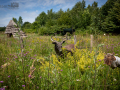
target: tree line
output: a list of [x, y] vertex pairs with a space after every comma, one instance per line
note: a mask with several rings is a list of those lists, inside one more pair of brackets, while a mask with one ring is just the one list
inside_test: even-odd
[[99, 34], [104, 32], [107, 33], [115, 33], [119, 34], [120, 26], [120, 0], [107, 0], [107, 1], [104, 5], [99, 8], [98, 5], [98, 3], [94, 1], [92, 5], [90, 5], [86, 6], [86, 2], [83, 0], [82, 1], [82, 2], [80, 1], [75, 4], [71, 10], [69, 8], [65, 11], [64, 12], [61, 8], [58, 12], [53, 12], [53, 9], [48, 10], [46, 15], [46, 13], [44, 11], [42, 12], [36, 17], [34, 22], [33, 23], [27, 22], [22, 23], [22, 17], [20, 16], [18, 20], [15, 18], [12, 19], [17, 23], [18, 21], [21, 24], [22, 28], [25, 32], [32, 32], [37, 33], [42, 35], [47, 34], [52, 34], [62, 30], [65, 28], [71, 28], [76, 29], [76, 32], [81, 33], [87, 33], [85, 32], [92, 34]]

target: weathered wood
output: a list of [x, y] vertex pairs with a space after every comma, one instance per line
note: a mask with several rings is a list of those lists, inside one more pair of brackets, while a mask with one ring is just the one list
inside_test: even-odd
[[93, 35], [90, 35], [91, 40], [90, 45], [91, 49], [93, 46]]
[[[76, 39], [76, 35], [74, 35], [74, 46], [76, 45], [77, 40]], [[75, 48], [76, 47], [74, 47], [74, 48]]]
[[75, 45], [77, 41], [76, 38], [78, 36], [74, 35], [74, 45]]

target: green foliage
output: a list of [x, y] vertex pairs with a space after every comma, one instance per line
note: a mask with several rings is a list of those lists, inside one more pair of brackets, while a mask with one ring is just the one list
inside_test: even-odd
[[23, 24], [22, 17], [20, 15], [18, 21], [17, 19], [13, 17], [12, 19], [20, 28]]
[[[56, 15], [54, 11], [53, 13], [53, 9], [51, 9], [47, 11], [47, 15], [48, 19], [54, 19], [56, 18]], [[50, 20], [48, 20], [48, 21], [49, 21]]]
[[47, 23], [46, 21], [46, 26], [48, 27], [52, 26], [57, 25], [57, 20], [52, 19], [48, 19]]
[[105, 16], [109, 15], [108, 14], [108, 12], [113, 6], [114, 2], [118, 1], [116, 0], [107, 0], [107, 1], [101, 8], [102, 13], [101, 11], [101, 13]]
[[43, 13], [38, 14], [40, 15], [34, 20], [38, 22], [38, 24], [41, 24], [39, 25], [44, 26], [45, 25], [47, 20], [47, 16], [45, 12], [41, 12]]
[[[79, 3], [78, 1], [72, 9], [72, 11], [74, 14], [78, 14], [82, 9], [82, 4], [79, 0]], [[84, 6], [83, 5], [83, 7], [84, 7]]]
[[32, 23], [31, 27], [37, 34], [38, 32], [38, 28], [40, 27], [37, 21], [36, 21]]
[[22, 17], [20, 15], [18, 21], [20, 25], [21, 27], [23, 24]]
[[61, 28], [57, 25], [53, 25], [55, 26], [52, 26], [49, 28], [52, 34], [56, 33], [56, 32], [61, 30]]
[[103, 23], [102, 22], [103, 29], [107, 32], [119, 33], [120, 25], [119, 27], [120, 23], [120, 1], [119, 0], [115, 2], [113, 6], [108, 12], [108, 16], [106, 16], [106, 17]]
[[72, 22], [70, 15], [66, 13], [62, 13], [61, 17], [59, 19], [58, 17], [57, 23], [58, 21], [58, 25], [71, 25], [71, 20]]
[[61, 30], [61, 28], [56, 25], [53, 26], [45, 27], [43, 27], [39, 28], [38, 34], [41, 35], [50, 35], [56, 33], [56, 32]]
[[92, 16], [93, 8], [94, 7], [90, 6], [90, 3], [87, 8]]
[[77, 28], [75, 34], [76, 34], [80, 35], [78, 34], [85, 36], [87, 34], [99, 35], [103, 35], [105, 33], [101, 30], [98, 30], [98, 29], [92, 26], [87, 26], [86, 29], [82, 28]]
[[72, 27], [74, 25], [75, 28], [83, 28], [87, 29], [85, 28], [91, 24], [91, 11], [90, 13], [89, 9], [85, 9], [85, 1], [83, 0], [82, 3], [80, 1], [76, 3], [74, 7], [72, 9], [70, 13], [71, 13], [72, 23]]
[[62, 9], [60, 9], [56, 14], [56, 19], [60, 18], [63, 13], [64, 13]]
[[61, 25], [63, 26], [59, 25], [61, 26], [55, 25], [47, 27], [40, 27], [38, 31], [38, 34], [41, 35], [51, 35], [52, 34], [53, 36], [54, 33], [61, 34], [63, 33], [63, 29], [67, 28], [71, 28], [70, 27], [69, 25]]
[[81, 25], [82, 23], [81, 27], [82, 25], [82, 29], [83, 28], [87, 29], [85, 28], [90, 25], [91, 21], [91, 16], [88, 10], [85, 10], [82, 15], [82, 20], [80, 21], [82, 21]]
[[94, 1], [92, 5], [93, 9], [96, 9], [98, 5], [98, 3]]
[[49, 33], [50, 31], [51, 30], [46, 27], [40, 27], [38, 31], [39, 36], [40, 35], [44, 35]]
[[90, 27], [96, 28], [95, 29], [95, 33], [97, 29], [98, 31], [99, 29], [98, 33], [101, 29], [101, 25], [102, 23], [101, 18], [103, 18], [101, 12], [101, 10], [96, 6], [99, 4], [95, 2], [93, 3], [91, 8], [93, 8], [92, 12], [91, 21]]
[[5, 31], [6, 27], [0, 27], [0, 31]]
[[37, 31], [34, 29], [26, 29], [28, 28], [24, 29], [24, 32], [29, 33], [35, 33]]
[[88, 26], [86, 29], [86, 33], [91, 34], [95, 35], [93, 34], [98, 35], [103, 35], [105, 33], [101, 30], [99, 30], [99, 29], [92, 26]]
[[73, 23], [74, 21], [75, 28], [85, 28], [86, 30], [86, 27], [90, 25], [91, 21], [91, 16], [88, 10], [84, 10], [84, 12], [80, 12], [78, 16], [74, 16]]
[[86, 6], [85, 7], [85, 2], [86, 1], [82, 0], [82, 10], [84, 10]]
[[17, 19], [13, 17], [12, 19], [17, 25]]
[[31, 23], [29, 22], [24, 22], [24, 25], [23, 23], [22, 28], [29, 29], [31, 29]]
[[26, 24], [25, 27], [26, 29], [30, 29], [31, 27], [31, 22], [30, 24]]

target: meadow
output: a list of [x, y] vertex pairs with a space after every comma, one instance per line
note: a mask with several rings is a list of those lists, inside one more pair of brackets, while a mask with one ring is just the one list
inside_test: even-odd
[[[104, 63], [104, 57], [105, 53], [115, 53], [115, 55], [120, 57], [120, 39], [119, 41], [120, 36], [112, 36], [96, 35], [98, 36], [94, 38], [93, 46], [94, 47], [90, 48], [90, 35], [87, 34], [83, 36], [84, 35], [77, 35], [77, 41], [76, 46], [81, 48], [75, 48], [75, 50], [73, 56], [71, 56], [69, 52], [66, 57], [64, 59], [57, 56], [54, 50], [54, 46], [50, 40], [51, 36], [41, 36], [37, 34], [27, 34], [28, 37], [23, 39], [23, 41], [24, 49], [21, 49], [21, 47], [19, 39], [9, 38], [5, 35], [4, 36], [4, 32], [1, 32], [0, 35], [0, 90], [119, 90], [120, 88], [120, 77], [119, 79], [120, 73], [120, 69], [118, 68], [112, 69]], [[74, 43], [74, 40], [72, 35], [72, 39], [69, 40], [64, 43], [63, 46], [69, 44]], [[62, 36], [58, 36], [57, 41], [61, 41], [62, 40]], [[57, 60], [60, 59], [60, 62]]]

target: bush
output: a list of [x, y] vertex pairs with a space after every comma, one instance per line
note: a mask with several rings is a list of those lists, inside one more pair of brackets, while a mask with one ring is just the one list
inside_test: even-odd
[[94, 34], [99, 35], [104, 34], [104, 32], [100, 30], [98, 30], [98, 29], [94, 27], [89, 26], [85, 29], [81, 28], [76, 29], [76, 32], [74, 33], [83, 35], [90, 34]]
[[59, 29], [57, 26], [52, 26], [50, 27], [43, 27], [39, 28], [38, 33], [40, 35], [50, 35], [55, 33], [60, 30]]
[[78, 34], [82, 35], [86, 35], [86, 34], [85, 30], [80, 29], [82, 28], [77, 28], [79, 29], [76, 29], [75, 34], [80, 35]]
[[90, 26], [89, 25], [86, 29], [86, 32], [90, 34], [95, 34], [100, 35], [105, 33], [97, 28]]
[[50, 32], [48, 28], [46, 27], [42, 27], [38, 29], [38, 34], [40, 35], [44, 35], [49, 33]]
[[23, 30], [27, 33], [35, 33], [37, 31], [33, 29], [25, 29]]
[[0, 27], [0, 31], [5, 31], [6, 27]]

